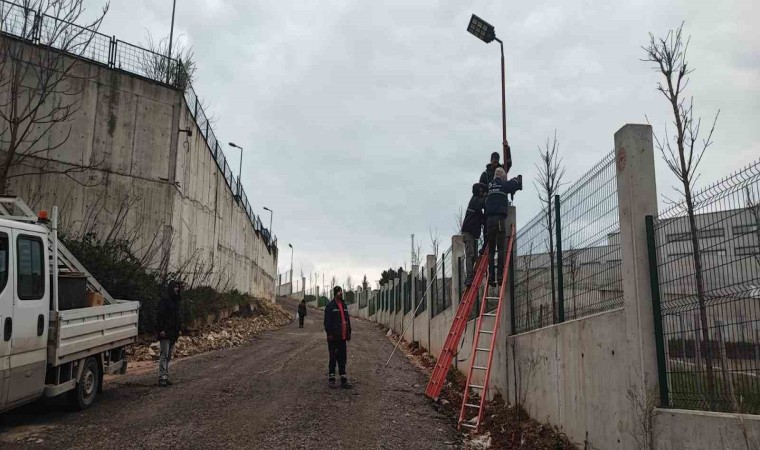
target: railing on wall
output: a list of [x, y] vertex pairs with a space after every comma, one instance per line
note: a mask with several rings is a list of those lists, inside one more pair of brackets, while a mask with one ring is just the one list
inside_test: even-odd
[[240, 180], [236, 180], [203, 109], [193, 88], [189, 84], [180, 61], [118, 39], [34, 10], [6, 0], [0, 0], [0, 33], [24, 40], [31, 44], [54, 49], [99, 64], [184, 90], [184, 97], [199, 130], [206, 142], [230, 192], [244, 210], [256, 233], [263, 237], [269, 252], [277, 248], [277, 240], [261, 223], [259, 216], [255, 214], [243, 189]]
[[664, 407], [759, 414], [760, 410], [760, 160], [742, 170], [694, 194], [694, 227], [682, 202], [647, 220], [651, 268], [656, 265], [656, 270], [651, 271], [655, 316], [655, 327], [662, 403]]
[[521, 333], [564, 321], [616, 308], [623, 305], [620, 264], [618, 203], [614, 152], [610, 152], [552, 202], [551, 211], [544, 210], [518, 231], [510, 285], [514, 293], [513, 311], [514, 333]]

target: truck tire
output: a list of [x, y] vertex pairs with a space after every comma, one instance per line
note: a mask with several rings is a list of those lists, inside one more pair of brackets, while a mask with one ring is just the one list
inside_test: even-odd
[[97, 362], [94, 357], [90, 357], [85, 360], [81, 377], [78, 381], [76, 386], [73, 390], [69, 392], [69, 402], [72, 407], [77, 410], [83, 410], [89, 408], [95, 401], [101, 380], [101, 377]]

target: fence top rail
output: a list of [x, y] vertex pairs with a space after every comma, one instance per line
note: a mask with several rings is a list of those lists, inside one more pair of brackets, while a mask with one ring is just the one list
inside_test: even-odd
[[[760, 178], [760, 158], [744, 167], [708, 186], [693, 193], [692, 198], [695, 212], [726, 195], [730, 194], [750, 184], [757, 182]], [[658, 213], [657, 218], [659, 220], [669, 219], [681, 216], [686, 213], [686, 200], [673, 204], [664, 210]]]

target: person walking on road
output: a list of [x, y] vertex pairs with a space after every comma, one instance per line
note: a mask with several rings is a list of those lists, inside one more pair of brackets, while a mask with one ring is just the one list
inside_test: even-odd
[[329, 354], [328, 379], [328, 385], [332, 388], [336, 388], [335, 368], [337, 363], [340, 377], [340, 388], [349, 389], [353, 386], [348, 381], [346, 374], [347, 348], [347, 342], [351, 340], [351, 324], [348, 309], [343, 299], [343, 292], [340, 286], [335, 286], [333, 290], [333, 300], [325, 307], [324, 318], [324, 326], [327, 337]]
[[[517, 191], [522, 190], [522, 175], [507, 181], [507, 175], [505, 170], [500, 167], [495, 170], [494, 178], [489, 187], [485, 203], [485, 211], [487, 219], [487, 237], [489, 244], [489, 284], [495, 287], [497, 282], [502, 284], [506, 247], [506, 220], [510, 204], [508, 195], [514, 196]], [[494, 255], [498, 251], [498, 271], [495, 271]]]
[[478, 241], [481, 235], [481, 229], [485, 237], [485, 216], [484, 212], [485, 204], [485, 195], [487, 191], [487, 185], [480, 183], [475, 183], [472, 188], [472, 197], [469, 202], [467, 208], [462, 224], [461, 232], [464, 240], [466, 261], [466, 273], [465, 286], [469, 287], [472, 283], [474, 275], [474, 268]]
[[305, 299], [304, 299], [299, 303], [297, 313], [298, 314], [299, 328], [304, 328], [304, 321], [307, 313]]
[[167, 287], [162, 293], [158, 307], [157, 320], [158, 338], [160, 346], [159, 373], [159, 386], [164, 387], [172, 384], [169, 375], [169, 364], [171, 360], [175, 344], [179, 336], [180, 327], [179, 310], [181, 299], [181, 286], [179, 282], [175, 281], [170, 281]]

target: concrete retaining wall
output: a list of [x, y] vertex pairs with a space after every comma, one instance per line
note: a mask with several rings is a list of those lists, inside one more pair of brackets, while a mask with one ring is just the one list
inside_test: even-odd
[[[112, 232], [133, 242], [135, 252], [148, 260], [151, 268], [182, 272], [199, 283], [213, 286], [221, 290], [235, 288], [259, 297], [273, 297], [276, 271], [277, 250], [269, 249], [233, 195], [210, 150], [197, 128], [181, 92], [164, 85], [88, 62], [75, 64], [71, 88], [79, 91], [80, 108], [71, 124], [70, 138], [58, 148], [38, 155], [35, 164], [45, 164], [47, 174], [37, 174], [34, 168], [12, 167], [11, 175], [25, 175], [12, 178], [8, 186], [10, 192], [23, 198], [35, 209], [51, 209], [54, 204], [61, 208], [61, 229], [74, 237], [92, 231], [103, 237]], [[55, 126], [50, 133], [51, 146], [68, 132], [68, 126]], [[178, 130], [191, 129], [193, 136]]]
[[709, 449], [746, 450], [760, 449], [760, 416], [752, 415], [720, 413], [672, 409], [674, 410], [656, 410], [654, 418], [654, 450]]

